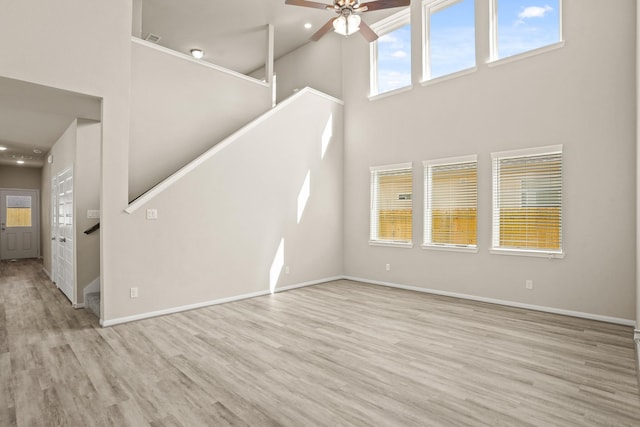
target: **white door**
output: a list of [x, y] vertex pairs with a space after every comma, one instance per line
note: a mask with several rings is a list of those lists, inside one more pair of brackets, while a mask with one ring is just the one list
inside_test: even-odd
[[68, 169], [59, 173], [52, 183], [55, 187], [55, 191], [52, 191], [52, 212], [55, 218], [52, 218], [52, 255], [53, 277], [54, 281], [59, 289], [67, 296], [72, 303], [75, 303], [75, 291], [74, 246], [73, 189], [73, 173], [72, 169]]
[[14, 190], [2, 189], [0, 193], [0, 259], [9, 259], [34, 258], [39, 257], [39, 190]]

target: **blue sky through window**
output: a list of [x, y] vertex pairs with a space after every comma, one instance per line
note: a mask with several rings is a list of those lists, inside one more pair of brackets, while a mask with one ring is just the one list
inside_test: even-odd
[[429, 55], [430, 77], [434, 78], [469, 68], [475, 66], [475, 21], [474, 0], [463, 0], [448, 5], [444, 8], [431, 10], [429, 21]]
[[[552, 44], [560, 41], [560, 0], [497, 0], [497, 58], [507, 57]], [[475, 19], [474, 0], [459, 0], [439, 9], [435, 7], [429, 15], [429, 54], [430, 79], [460, 71], [475, 66]], [[380, 37], [377, 42], [378, 56], [377, 72], [378, 94], [411, 85], [411, 25], [407, 24]], [[426, 4], [428, 9], [432, 4]]]
[[498, 0], [498, 37], [497, 41], [498, 47], [498, 57], [503, 58], [555, 43], [560, 41], [560, 0]]
[[382, 93], [411, 85], [411, 25], [407, 24], [380, 37], [377, 42], [378, 54], [378, 93]]

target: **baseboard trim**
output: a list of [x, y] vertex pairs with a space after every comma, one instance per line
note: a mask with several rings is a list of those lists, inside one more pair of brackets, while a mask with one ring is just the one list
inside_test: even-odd
[[[108, 327], [120, 324], [181, 312], [221, 304], [267, 295], [271, 293], [269, 290], [264, 290], [235, 296], [186, 305], [129, 316], [105, 320], [100, 319], [100, 325], [104, 327]], [[343, 275], [330, 277], [276, 288], [274, 293], [277, 293], [299, 288], [315, 285], [328, 282], [342, 279]]]
[[75, 303], [77, 304], [72, 304], [72, 307], [75, 309], [80, 309], [85, 308], [85, 304], [83, 303]]
[[51, 275], [52, 274], [48, 272], [50, 271], [45, 270], [47, 269], [43, 267], [42, 270], [44, 274], [48, 277], [51, 282], [53, 282], [53, 280]]
[[459, 293], [405, 285], [382, 281], [350, 276], [342, 277], [347, 280], [356, 281], [376, 285], [385, 286], [402, 289], [438, 295], [464, 299], [526, 309], [587, 319], [622, 325], [635, 327], [637, 323], [633, 320], [606, 316], [569, 310], [534, 305], [504, 300], [477, 296]]

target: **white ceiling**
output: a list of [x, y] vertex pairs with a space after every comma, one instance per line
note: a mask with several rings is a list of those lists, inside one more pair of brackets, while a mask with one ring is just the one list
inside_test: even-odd
[[[275, 58], [280, 57], [309, 42], [309, 37], [334, 15], [331, 11], [288, 5], [282, 0], [142, 0], [142, 38], [151, 33], [162, 37], [158, 44], [187, 54], [193, 47], [205, 50], [205, 60], [245, 74], [250, 73], [264, 66], [267, 52], [267, 39], [266, 24], [273, 24], [275, 33]], [[0, 77], [0, 145], [8, 148], [0, 153], [0, 164], [15, 165], [17, 159], [25, 160], [24, 166], [41, 167], [44, 162], [44, 156], [75, 118], [100, 120], [101, 110], [101, 99], [11, 79]], [[373, 23], [399, 10], [390, 9], [362, 14], [363, 20], [369, 24]], [[331, 31], [325, 37], [341, 37]], [[314, 0], [331, 5], [332, 0]], [[313, 26], [309, 29], [304, 28], [305, 22]]]
[[[16, 160], [21, 159], [25, 161], [24, 166], [42, 167], [44, 156], [75, 118], [94, 120], [100, 120], [101, 110], [100, 99], [88, 96], [38, 85], [17, 80], [0, 77], [0, 146], [7, 147], [6, 151], [0, 151], [0, 164], [16, 165]], [[41, 153], [33, 153], [38, 149]]]
[[[246, 74], [250, 73], [264, 66], [267, 51], [266, 24], [273, 24], [275, 31], [275, 58], [282, 56], [309, 42], [309, 37], [330, 19], [336, 16], [332, 11], [290, 5], [286, 5], [284, 0], [181, 0], [142, 0], [142, 39], [150, 33], [161, 37], [159, 44], [174, 50], [188, 54], [193, 47], [203, 49], [205, 53], [203, 60]], [[363, 13], [363, 21], [371, 24], [400, 9], [393, 9]], [[313, 0], [321, 3], [332, 4], [333, 0]], [[331, 32], [324, 37], [341, 37]], [[305, 23], [311, 23], [312, 27], [308, 29], [303, 28]]]

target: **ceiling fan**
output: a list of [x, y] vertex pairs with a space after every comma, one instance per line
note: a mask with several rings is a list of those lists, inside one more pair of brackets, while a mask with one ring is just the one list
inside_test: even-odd
[[407, 6], [410, 4], [410, 0], [377, 0], [364, 3], [360, 3], [360, 0], [333, 0], [333, 5], [304, 0], [285, 0], [285, 4], [328, 10], [335, 12], [338, 16], [331, 19], [325, 24], [315, 33], [311, 36], [310, 40], [317, 41], [333, 28], [336, 33], [347, 36], [359, 31], [368, 42], [373, 42], [379, 37], [365, 22], [361, 20], [360, 14], [364, 12]]

